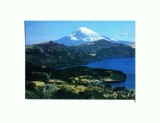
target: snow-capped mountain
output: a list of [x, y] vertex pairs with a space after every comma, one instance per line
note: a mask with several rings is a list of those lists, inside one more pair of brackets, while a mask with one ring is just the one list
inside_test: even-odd
[[60, 39], [55, 42], [61, 43], [67, 45], [77, 45], [86, 43], [95, 41], [103, 39], [106, 39], [107, 41], [107, 38], [89, 29], [85, 27], [80, 27], [79, 29], [75, 31], [71, 34]]

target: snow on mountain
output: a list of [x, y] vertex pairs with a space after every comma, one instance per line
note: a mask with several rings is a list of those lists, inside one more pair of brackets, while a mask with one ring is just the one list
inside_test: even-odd
[[80, 27], [79, 29], [74, 32], [69, 36], [73, 37], [71, 38], [77, 40], [82, 40], [86, 42], [91, 42], [96, 40], [105, 39], [104, 37], [93, 31], [85, 27]]
[[79, 29], [75, 31], [71, 34], [62, 38], [56, 41], [59, 43], [61, 43], [67, 45], [77, 45], [86, 43], [96, 41], [98, 40], [105, 39], [107, 40], [107, 38], [89, 29], [85, 27], [80, 27]]

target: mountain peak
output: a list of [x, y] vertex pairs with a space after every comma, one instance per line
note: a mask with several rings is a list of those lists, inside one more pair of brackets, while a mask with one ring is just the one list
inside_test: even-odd
[[90, 33], [97, 33], [93, 31], [86, 27], [81, 27], [77, 30], [84, 33], [92, 34]]
[[84, 29], [91, 30], [86, 27], [79, 27], [79, 30], [86, 30]]
[[91, 35], [95, 35], [99, 36], [99, 34], [86, 27], [80, 27], [80, 28], [71, 34], [72, 35], [77, 35], [75, 34], [80, 33], [87, 36]]
[[75, 31], [69, 35], [62, 38], [58, 40], [58, 42], [66, 45], [76, 45], [83, 44], [89, 42], [98, 41], [96, 40], [106, 39], [106, 38], [99, 34], [86, 27], [81, 27], [79, 28]]

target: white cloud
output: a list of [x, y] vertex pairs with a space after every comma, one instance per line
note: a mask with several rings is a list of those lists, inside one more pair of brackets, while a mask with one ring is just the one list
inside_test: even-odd
[[122, 33], [119, 35], [124, 36], [129, 36], [129, 33]]
[[120, 36], [125, 37], [134, 37], [134, 35], [129, 33], [123, 32], [125, 33], [120, 33]]

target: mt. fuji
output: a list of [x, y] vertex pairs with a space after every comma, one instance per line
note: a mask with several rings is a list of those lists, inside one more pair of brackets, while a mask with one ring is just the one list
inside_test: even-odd
[[57, 40], [57, 41], [55, 42], [60, 43], [67, 45], [78, 45], [86, 43], [95, 41], [103, 39], [106, 39], [107, 41], [107, 38], [89, 29], [85, 27], [80, 27], [79, 29], [75, 31], [71, 34], [62, 38]]

